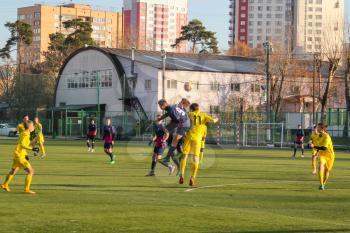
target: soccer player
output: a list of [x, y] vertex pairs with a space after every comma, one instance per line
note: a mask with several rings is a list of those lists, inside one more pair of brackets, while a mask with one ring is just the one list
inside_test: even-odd
[[[155, 135], [152, 140], [152, 141], [154, 144], [154, 149], [152, 158], [151, 171], [146, 175], [149, 176], [155, 176], [155, 170], [157, 162], [161, 160], [164, 149], [166, 145], [166, 142], [169, 136], [169, 132], [168, 131], [165, 127], [162, 121], [157, 121], [156, 124]], [[161, 116], [162, 115], [157, 115], [157, 118]]]
[[304, 157], [304, 140], [305, 134], [300, 124], [299, 123], [298, 128], [296, 134], [295, 140], [294, 143], [294, 152], [293, 156], [295, 159], [296, 155], [296, 154], [298, 146], [300, 146], [302, 151], [302, 153], [301, 157]]
[[90, 124], [88, 126], [87, 138], [87, 142], [88, 152], [94, 152], [94, 148], [95, 140], [97, 133], [97, 127], [94, 120], [92, 119], [90, 122]]
[[[41, 157], [45, 157], [46, 155], [44, 144], [45, 140], [44, 141], [43, 129], [42, 125], [39, 121], [39, 119], [40, 118], [36, 117], [34, 119], [34, 126], [35, 138], [33, 140], [34, 145], [38, 144], [40, 149]], [[33, 154], [36, 155], [36, 153]]]
[[26, 123], [29, 119], [29, 116], [28, 115], [24, 115], [22, 121], [22, 122], [17, 125], [16, 130], [17, 134], [20, 135], [24, 130], [25, 132], [25, 126], [24, 128], [25, 121]]
[[161, 109], [167, 112], [162, 116], [157, 119], [162, 120], [168, 117], [172, 120], [166, 127], [172, 135], [172, 141], [169, 148], [167, 155], [161, 162], [164, 166], [168, 166], [171, 175], [174, 172], [175, 168], [169, 164], [171, 158], [176, 165], [178, 169], [178, 174], [180, 171], [180, 163], [179, 159], [175, 156], [174, 151], [176, 150], [180, 140], [185, 136], [191, 125], [186, 108], [188, 108], [190, 104], [189, 100], [183, 98], [179, 104], [170, 106], [165, 99], [158, 100], [158, 104]]
[[314, 148], [314, 145], [317, 144], [317, 140], [319, 137], [319, 135], [317, 131], [317, 126], [315, 125], [312, 132], [310, 136], [309, 145], [311, 149], [312, 147], [312, 174], [315, 175], [317, 173], [316, 168], [316, 163], [318, 155], [317, 149]]
[[199, 163], [199, 158], [202, 140], [202, 138], [205, 132], [207, 123], [215, 123], [219, 120], [208, 115], [200, 112], [198, 103], [193, 103], [190, 107], [189, 117], [191, 121], [191, 127], [186, 136], [183, 147], [183, 156], [181, 162], [181, 173], [179, 181], [180, 185], [184, 183], [185, 168], [187, 163], [188, 155], [193, 155], [193, 160], [192, 173], [189, 184], [191, 186], [195, 186], [195, 180], [197, 175]]
[[327, 132], [326, 131], [327, 126], [323, 123], [319, 123], [317, 127], [317, 131], [319, 134], [319, 138], [318, 138], [313, 146], [318, 152], [319, 154], [319, 179], [320, 183], [319, 190], [324, 190], [334, 163], [335, 156], [333, 148], [333, 144], [331, 138]]
[[110, 158], [110, 164], [115, 164], [115, 156], [113, 153], [114, 140], [114, 135], [113, 128], [111, 124], [111, 120], [112, 119], [108, 118], [106, 119], [106, 123], [104, 127], [104, 133], [103, 137], [104, 143], [104, 151]]
[[27, 157], [27, 150], [33, 150], [34, 152], [38, 152], [40, 148], [32, 147], [31, 148], [30, 133], [34, 130], [34, 126], [32, 121], [23, 122], [24, 130], [20, 135], [17, 145], [15, 149], [13, 163], [12, 168], [6, 178], [4, 183], [0, 187], [9, 193], [10, 191], [9, 185], [13, 178], [20, 168], [22, 168], [26, 171], [27, 175], [25, 179], [25, 185], [24, 192], [27, 194], [35, 194], [35, 192], [31, 191], [30, 186], [31, 186], [32, 178], [34, 174], [34, 170], [30, 164]]

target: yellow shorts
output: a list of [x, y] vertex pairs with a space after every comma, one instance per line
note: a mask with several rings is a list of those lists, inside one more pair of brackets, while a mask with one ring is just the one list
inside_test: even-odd
[[312, 156], [316, 156], [318, 152], [317, 151], [316, 149], [312, 149]]
[[190, 155], [199, 156], [200, 154], [202, 143], [202, 141], [200, 140], [185, 140], [185, 141], [183, 145], [183, 154], [186, 155]]
[[31, 167], [31, 166], [29, 162], [26, 158], [22, 157], [24, 158], [20, 157], [22, 158], [14, 158], [13, 161], [12, 168], [18, 168], [18, 167], [20, 168], [27, 169]]
[[45, 141], [44, 138], [41, 134], [41, 136], [39, 136], [35, 139], [35, 143], [37, 144], [46, 142]]
[[327, 168], [328, 171], [331, 171], [334, 163], [334, 156], [330, 157], [331, 156], [319, 156], [319, 161], [321, 164], [325, 164]]

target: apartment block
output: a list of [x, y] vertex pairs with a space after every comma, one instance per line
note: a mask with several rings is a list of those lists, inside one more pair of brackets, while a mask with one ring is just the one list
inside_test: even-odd
[[18, 19], [31, 25], [34, 33], [33, 41], [32, 45], [23, 49], [22, 53], [23, 55], [22, 62], [29, 64], [40, 62], [44, 60], [43, 52], [47, 51], [50, 42], [49, 35], [56, 32], [60, 32], [64, 34], [68, 34], [72, 32], [63, 28], [63, 23], [66, 21], [79, 18], [85, 21], [91, 22], [93, 30], [92, 36], [99, 46], [104, 47], [112, 47], [114, 48], [123, 46], [124, 31], [123, 28], [123, 15], [119, 12], [95, 10], [89, 5], [70, 4], [54, 6], [42, 4], [34, 4], [36, 5], [20, 8], [17, 11]]
[[130, 47], [134, 46], [138, 49], [143, 50], [155, 50], [159, 51], [163, 49], [167, 51], [186, 52], [187, 47], [185, 42], [176, 48], [172, 48], [171, 45], [175, 43], [176, 38], [180, 36], [182, 26], [187, 25], [188, 17], [188, 11], [187, 0], [124, 0], [124, 7], [123, 11], [124, 15], [125, 41]]

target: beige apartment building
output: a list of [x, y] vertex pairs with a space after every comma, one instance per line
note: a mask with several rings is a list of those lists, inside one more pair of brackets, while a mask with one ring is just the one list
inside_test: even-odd
[[68, 34], [72, 32], [63, 28], [63, 22], [74, 19], [79, 18], [85, 21], [90, 21], [93, 29], [92, 38], [96, 41], [99, 46], [104, 47], [118, 48], [123, 47], [124, 30], [123, 25], [123, 14], [118, 12], [94, 10], [91, 6], [87, 5], [71, 4], [55, 6], [39, 4], [34, 4], [36, 5], [20, 8], [17, 11], [18, 19], [31, 25], [34, 33], [32, 45], [23, 49], [22, 63], [29, 64], [40, 62], [44, 60], [43, 52], [47, 51], [50, 42], [49, 35], [56, 32], [60, 32], [64, 34]]

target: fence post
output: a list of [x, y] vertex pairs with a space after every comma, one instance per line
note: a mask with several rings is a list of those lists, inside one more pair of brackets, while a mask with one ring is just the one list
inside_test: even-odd
[[284, 123], [282, 123], [281, 128], [281, 148], [283, 148], [284, 134]]
[[220, 124], [217, 124], [217, 133], [216, 131], [217, 137], [217, 145], [220, 145], [220, 135], [221, 137], [220, 128]]

